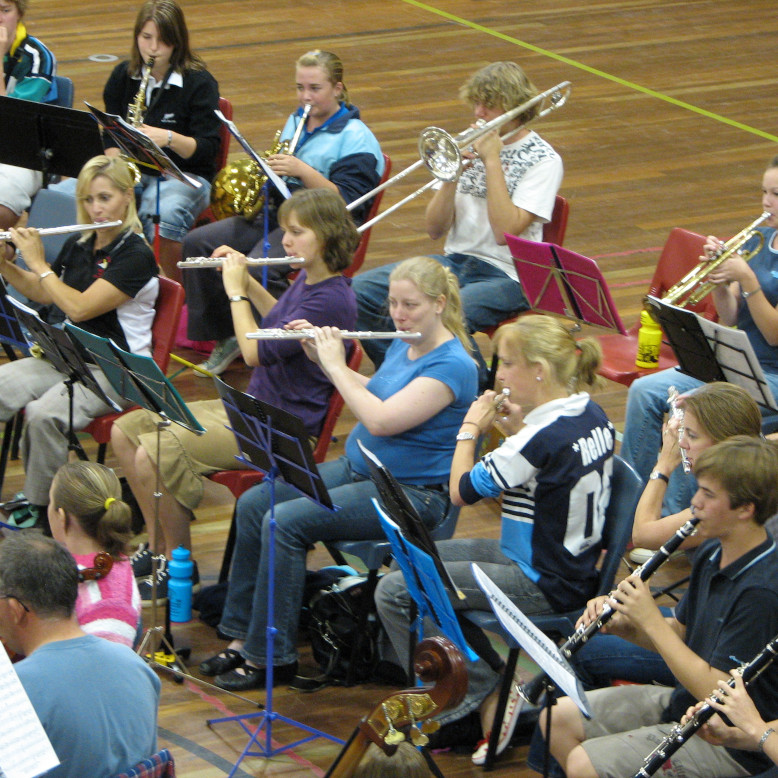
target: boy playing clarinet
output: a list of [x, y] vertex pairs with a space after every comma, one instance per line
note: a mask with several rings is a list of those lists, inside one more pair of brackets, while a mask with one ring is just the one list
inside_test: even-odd
[[[698, 489], [692, 501], [693, 514], [700, 519], [698, 530], [704, 541], [695, 557], [689, 587], [671, 619], [660, 614], [647, 584], [632, 575], [620, 583], [609, 602], [617, 612], [606, 630], [660, 653], [677, 680], [675, 687], [635, 685], [606, 688], [587, 694], [593, 717], [585, 721], [575, 704], [565, 697], [553, 708], [550, 750], [570, 778], [623, 778], [637, 774], [647, 756], [681, 718], [691, 704], [710, 695], [719, 680], [728, 680], [729, 670], [751, 660], [778, 632], [778, 553], [774, 540], [765, 532], [764, 522], [778, 510], [778, 447], [767, 441], [737, 435], [706, 450], [695, 464]], [[714, 745], [693, 737], [657, 773], [674, 777], [702, 775], [712, 778], [738, 778], [763, 772], [772, 764], [763, 754]], [[761, 715], [768, 720], [778, 718], [778, 663], [772, 664], [753, 687], [752, 696]], [[543, 714], [539, 730], [546, 732]]]

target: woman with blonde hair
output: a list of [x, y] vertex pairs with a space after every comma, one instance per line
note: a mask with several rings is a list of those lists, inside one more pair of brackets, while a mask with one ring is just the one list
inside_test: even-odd
[[[455, 539], [438, 543], [438, 550], [456, 585], [466, 594], [466, 604], [454, 603], [455, 608], [490, 610], [490, 605], [474, 579], [470, 564], [476, 562], [505, 594], [529, 616], [575, 610], [597, 591], [597, 568], [607, 505], [610, 497], [615, 435], [613, 426], [585, 389], [596, 384], [601, 351], [595, 338], [576, 340], [565, 325], [553, 317], [529, 315], [501, 327], [494, 336], [499, 363], [497, 378], [510, 397], [488, 390], [471, 405], [458, 431], [449, 484], [452, 502], [462, 506], [503, 495], [500, 539]], [[472, 761], [483, 765], [493, 719], [500, 674], [482, 660], [468, 665], [469, 687], [464, 702], [441, 717], [442, 724], [453, 724], [480, 707], [484, 740], [479, 744]], [[402, 666], [407, 666], [410, 599], [401, 571], [383, 576], [376, 592], [377, 609]], [[498, 754], [509, 744], [520, 708], [517, 683], [513, 684], [500, 732]], [[507, 436], [497, 449], [477, 460], [478, 442], [497, 420]]]
[[78, 623], [85, 632], [132, 647], [135, 640], [140, 622], [141, 605], [130, 562], [126, 555], [127, 545], [133, 536], [131, 509], [122, 499], [120, 481], [112, 470], [98, 463], [77, 460], [62, 466], [57, 472], [51, 485], [48, 518], [53, 537], [71, 552], [79, 568], [80, 583], [76, 605]]
[[[384, 170], [384, 160], [378, 141], [361, 119], [359, 109], [351, 103], [344, 81], [343, 62], [332, 52], [317, 49], [305, 53], [296, 61], [294, 73], [298, 106], [288, 118], [281, 132], [281, 141], [290, 141], [300, 129], [299, 139], [292, 155], [281, 149], [265, 158], [274, 173], [282, 177], [292, 192], [299, 189], [326, 188], [340, 194], [345, 203], [350, 203], [375, 188]], [[214, 374], [221, 374], [241, 352], [232, 330], [226, 296], [214, 292], [215, 270], [184, 274], [188, 312], [188, 337], [195, 341], [217, 341], [210, 358], [201, 366]], [[193, 230], [184, 241], [184, 256], [209, 256], [218, 247], [226, 244], [250, 257], [285, 256], [275, 214], [281, 195], [271, 185], [267, 236], [263, 212], [249, 219], [237, 215]], [[276, 298], [285, 290], [290, 267], [282, 265], [265, 268], [268, 289]], [[364, 222], [372, 200], [351, 211], [356, 223]], [[255, 267], [252, 272], [258, 279], [264, 270]], [[310, 106], [309, 114], [305, 114], [305, 106]]]
[[[318, 506], [285, 484], [275, 484], [275, 545], [270, 544], [271, 488], [266, 482], [248, 491], [238, 501], [236, 516], [237, 536], [228, 593], [219, 630], [233, 640], [226, 649], [199, 666], [202, 673], [216, 676], [215, 685], [233, 691], [264, 687], [267, 662], [275, 664], [274, 682], [291, 681], [297, 666], [297, 626], [302, 603], [308, 546], [318, 541], [377, 539], [384, 535], [370, 499], [379, 496], [359, 447], [360, 442], [376, 455], [395, 476], [422, 519], [431, 529], [443, 519], [450, 507], [447, 486], [457, 430], [476, 391], [476, 366], [468, 351], [456, 277], [430, 257], [417, 257], [401, 263], [392, 275], [389, 292], [389, 308], [397, 331], [420, 333], [420, 339], [395, 339], [381, 368], [370, 378], [347, 367], [344, 344], [336, 328], [316, 328], [315, 341], [305, 346], [308, 355], [317, 362], [344, 399], [358, 422], [346, 441], [345, 455], [318, 468], [337, 510], [335, 514]], [[275, 637], [273, 657], [266, 656], [268, 569], [271, 554], [275, 554]]]
[[[82, 232], [68, 238], [54, 263], [48, 265], [38, 231], [29, 228], [11, 229], [11, 236], [29, 270], [0, 258], [0, 275], [29, 300], [46, 305], [53, 303], [64, 312], [68, 320], [98, 336], [111, 339], [122, 349], [146, 356], [151, 356], [151, 331], [158, 289], [157, 267], [153, 253], [141, 235], [136, 234], [140, 227], [135, 205], [132, 176], [125, 161], [100, 155], [86, 162], [77, 179], [77, 214], [80, 223], [119, 222], [116, 226]], [[51, 482], [57, 469], [67, 460], [68, 443], [67, 434], [72, 419], [73, 431], [83, 430], [91, 420], [114, 410], [84, 386], [75, 384], [71, 409], [64, 376], [46, 359], [27, 358], [6, 363], [0, 367], [0, 421], [8, 421], [19, 409], [26, 409], [21, 449], [25, 470], [24, 494], [30, 504], [8, 519], [17, 527], [32, 526], [45, 512]], [[107, 396], [124, 408], [129, 403], [115, 393], [100, 369], [93, 365], [91, 371]]]

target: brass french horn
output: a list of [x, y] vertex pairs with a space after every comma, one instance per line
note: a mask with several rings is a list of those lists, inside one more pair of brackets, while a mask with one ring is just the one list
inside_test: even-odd
[[[219, 220], [232, 216], [241, 216], [249, 220], [254, 219], [264, 205], [263, 190], [267, 177], [254, 159], [246, 157], [239, 157], [229, 163], [217, 173], [212, 183], [210, 205], [215, 217]], [[270, 147], [262, 155], [263, 159], [276, 154], [293, 154], [311, 108], [310, 104], [305, 104], [302, 116], [291, 141], [280, 141], [281, 130], [277, 131]]]

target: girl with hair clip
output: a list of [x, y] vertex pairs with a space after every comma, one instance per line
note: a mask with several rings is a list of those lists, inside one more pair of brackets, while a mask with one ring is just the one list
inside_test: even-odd
[[77, 619], [84, 632], [132, 647], [140, 624], [140, 598], [132, 573], [132, 567], [125, 553], [132, 535], [130, 506], [121, 499], [121, 485], [114, 471], [98, 463], [78, 460], [64, 465], [57, 472], [51, 485], [48, 515], [52, 536], [70, 551], [79, 567], [80, 579], [76, 610]]
[[[135, 102], [150, 60], [154, 62], [140, 101], [145, 108], [139, 129], [161, 148], [182, 171], [202, 185], [197, 189], [174, 178], [143, 175], [141, 179], [139, 210], [147, 240], [154, 239], [154, 219], [159, 208], [159, 262], [166, 276], [179, 280], [181, 276], [176, 264], [182, 257], [181, 243], [197, 217], [209, 203], [210, 183], [215, 173], [216, 156], [220, 145], [220, 121], [214, 112], [218, 107], [218, 84], [207, 70], [204, 61], [190, 48], [189, 35], [183, 11], [176, 0], [146, 0], [138, 11], [134, 27], [130, 58], [115, 67], [104, 88], [103, 96], [106, 112], [130, 119], [130, 108]], [[114, 155], [120, 153], [116, 147], [108, 147], [107, 154]]]
[[[359, 239], [356, 228], [340, 196], [326, 189], [299, 190], [278, 209], [285, 250], [306, 260], [293, 284], [277, 301], [248, 272], [245, 257], [224, 246], [215, 253], [223, 257], [222, 282], [229, 298], [234, 330], [246, 363], [254, 367], [247, 391], [251, 395], [300, 416], [311, 436], [318, 437], [332, 392], [332, 385], [323, 371], [306, 357], [299, 340], [249, 340], [246, 336], [260, 327], [253, 310], [258, 310], [264, 328], [288, 327], [302, 318], [318, 326], [330, 325], [351, 330], [356, 319], [356, 304], [349, 280], [343, 276]], [[152, 552], [159, 554], [157, 601], [166, 601], [168, 578], [166, 555], [180, 545], [192, 549], [190, 526], [194, 511], [204, 496], [207, 473], [243, 467], [235, 458], [240, 453], [220, 399], [190, 403], [192, 413], [208, 431], [200, 436], [175, 425], [161, 430], [159, 467], [161, 476], [159, 514], [163, 537], [157, 537], [155, 523], [157, 439], [155, 415], [141, 409], [119, 417], [112, 427], [112, 447], [141, 508], [149, 535], [149, 544], [132, 556], [144, 606], [151, 604]], [[199, 574], [195, 566], [194, 585], [199, 587]]]
[[[377, 539], [384, 535], [370, 499], [378, 495], [357, 442], [361, 442], [379, 458], [395, 476], [426, 525], [432, 528], [442, 520], [450, 507], [447, 485], [456, 432], [476, 391], [476, 367], [468, 349], [456, 278], [430, 257], [417, 257], [401, 263], [392, 274], [388, 305], [398, 332], [421, 332], [421, 339], [394, 340], [382, 368], [369, 378], [349, 369], [346, 362], [344, 344], [335, 327], [316, 328], [315, 340], [303, 345], [312, 360], [316, 360], [359, 421], [346, 441], [345, 455], [318, 468], [338, 512], [331, 513], [282, 483], [275, 485], [275, 545], [269, 544], [271, 487], [264, 482], [245, 493], [238, 501], [236, 515], [237, 536], [228, 593], [219, 630], [233, 640], [225, 650], [199, 665], [202, 673], [216, 676], [215, 685], [233, 691], [264, 687], [267, 662], [275, 663], [274, 683], [292, 680], [297, 668], [297, 625], [302, 604], [308, 546], [318, 541]], [[275, 554], [275, 637], [273, 657], [266, 657], [268, 569], [270, 555]], [[310, 326], [302, 320], [291, 325]]]
[[[489, 602], [474, 579], [470, 564], [476, 561], [497, 586], [527, 615], [562, 612], [582, 607], [598, 586], [597, 570], [606, 508], [609, 500], [615, 438], [614, 427], [584, 388], [596, 385], [601, 353], [597, 340], [588, 338], [578, 341], [558, 319], [533, 314], [501, 327], [494, 336], [499, 363], [497, 379], [510, 393], [510, 399], [488, 390], [471, 405], [457, 435], [449, 485], [452, 502], [465, 505], [502, 494], [502, 525], [499, 539], [460, 539], [438, 542], [438, 550], [457, 587], [466, 595], [466, 601], [453, 601], [454, 608], [490, 610]], [[441, 723], [453, 725], [480, 707], [484, 738], [473, 755], [474, 764], [483, 764], [493, 722], [499, 673], [481, 659], [468, 665], [469, 687], [464, 702], [440, 718]], [[411, 602], [401, 571], [383, 576], [376, 591], [377, 608], [402, 667], [408, 667], [407, 627]], [[517, 680], [513, 685], [500, 732], [498, 754], [508, 746], [520, 709]], [[476, 461], [478, 441], [498, 419], [507, 437], [495, 451]]]
[[[140, 234], [130, 169], [123, 160], [100, 155], [86, 162], [77, 179], [77, 216], [80, 223], [121, 222], [117, 226], [75, 234], [68, 238], [55, 261], [49, 267], [38, 231], [27, 228], [11, 230], [12, 239], [29, 269], [25, 269], [0, 259], [0, 275], [21, 294], [35, 302], [59, 307], [71, 322], [96, 335], [113, 340], [120, 348], [142, 355], [151, 356], [151, 331], [158, 289], [157, 267], [152, 251]], [[20, 409], [26, 410], [21, 446], [25, 472], [24, 495], [30, 504], [9, 516], [9, 522], [18, 527], [31, 526], [44, 515], [52, 480], [58, 468], [67, 460], [70, 405], [64, 376], [46, 359], [25, 358], [0, 365], [0, 421], [7, 421]], [[83, 430], [92, 419], [115, 410], [81, 384], [73, 386], [72, 430]], [[129, 403], [115, 393], [100, 369], [95, 364], [90, 369], [106, 395], [123, 408]]]
[[[317, 49], [303, 54], [295, 64], [296, 89], [299, 106], [288, 118], [281, 133], [281, 140], [291, 141], [302, 122], [306, 104], [311, 107], [293, 154], [279, 153], [269, 155], [265, 160], [271, 169], [283, 178], [292, 191], [302, 188], [327, 188], [340, 194], [345, 203], [350, 203], [375, 188], [384, 170], [384, 161], [378, 141], [368, 127], [361, 121], [359, 109], [351, 103], [344, 81], [343, 64], [334, 53]], [[234, 337], [226, 296], [213, 292], [218, 283], [213, 270], [184, 273], [188, 313], [188, 337], [194, 341], [217, 341], [211, 356], [201, 367], [214, 374], [221, 374], [240, 354], [240, 348]], [[209, 256], [218, 247], [226, 244], [250, 257], [265, 257], [264, 216], [262, 212], [250, 221], [239, 215], [195, 229], [184, 240], [185, 257]], [[275, 209], [280, 195], [271, 185], [269, 214], [268, 257], [283, 256], [281, 232], [278, 228]], [[276, 298], [285, 288], [289, 266], [272, 266], [267, 268], [268, 288]], [[372, 200], [351, 212], [357, 224], [364, 221]], [[255, 278], [261, 278], [262, 268], [254, 268], [250, 271]]]

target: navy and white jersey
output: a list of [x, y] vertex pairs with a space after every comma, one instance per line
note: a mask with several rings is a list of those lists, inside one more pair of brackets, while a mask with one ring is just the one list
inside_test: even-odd
[[581, 606], [596, 593], [599, 578], [595, 567], [600, 554], [605, 512], [610, 497], [615, 435], [613, 426], [601, 408], [584, 392], [546, 403], [527, 414], [524, 427], [478, 463], [471, 473], [471, 483], [476, 490], [485, 495], [491, 488], [502, 492], [501, 550], [537, 585], [556, 610], [570, 610]]

